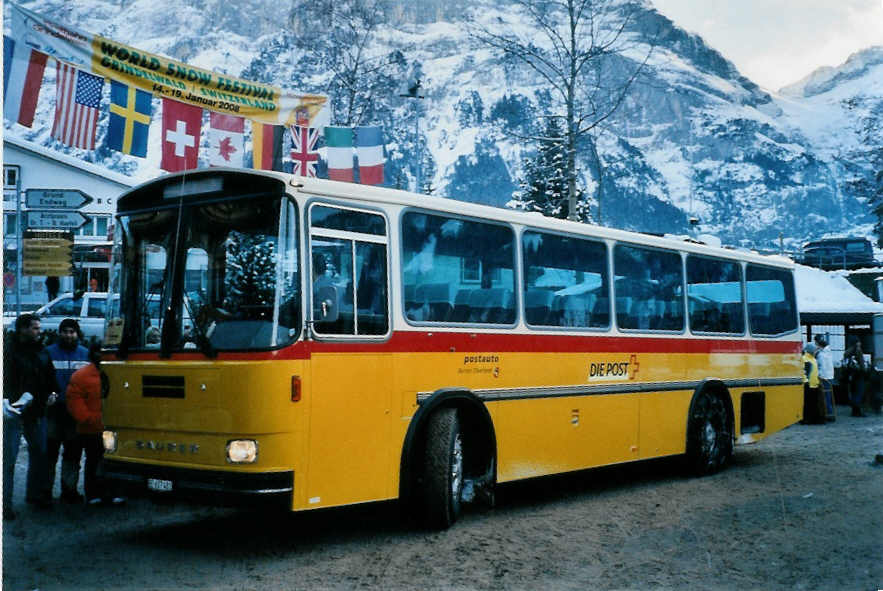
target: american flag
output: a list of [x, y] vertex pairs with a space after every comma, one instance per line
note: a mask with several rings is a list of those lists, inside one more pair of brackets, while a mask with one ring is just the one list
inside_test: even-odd
[[68, 145], [91, 150], [95, 149], [95, 144], [98, 113], [103, 85], [103, 78], [78, 70], [70, 65], [58, 62], [57, 95], [55, 118], [51, 136]]
[[318, 160], [318, 153], [316, 146], [319, 136], [319, 130], [316, 128], [308, 128], [296, 125], [290, 126], [293, 143], [291, 153], [291, 157], [293, 164], [292, 174], [297, 176], [316, 177], [316, 164]]

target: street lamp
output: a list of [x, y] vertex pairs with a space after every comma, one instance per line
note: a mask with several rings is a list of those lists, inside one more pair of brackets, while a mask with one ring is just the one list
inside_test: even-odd
[[[419, 124], [419, 102], [415, 102], [415, 140], [417, 148], [416, 188], [415, 192], [421, 192], [422, 153], [420, 147]], [[421, 86], [421, 81], [418, 77], [408, 88], [406, 94], [399, 94], [401, 98], [424, 99], [425, 95], [420, 94]]]

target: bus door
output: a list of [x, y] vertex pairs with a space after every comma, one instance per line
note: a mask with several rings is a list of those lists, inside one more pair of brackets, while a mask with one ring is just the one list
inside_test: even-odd
[[310, 367], [310, 432], [307, 495], [307, 508], [346, 504], [394, 497], [390, 448], [391, 395], [393, 379], [391, 356], [382, 350], [390, 333], [387, 219], [375, 212], [361, 211], [314, 203], [309, 211], [310, 227], [311, 334], [313, 339]]

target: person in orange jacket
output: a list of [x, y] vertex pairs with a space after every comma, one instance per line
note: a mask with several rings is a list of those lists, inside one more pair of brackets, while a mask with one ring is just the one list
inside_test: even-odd
[[104, 451], [102, 437], [104, 427], [102, 419], [102, 392], [100, 368], [101, 358], [101, 346], [96, 344], [89, 349], [89, 365], [79, 369], [71, 376], [66, 393], [66, 404], [71, 415], [77, 423], [77, 433], [86, 456], [84, 475], [84, 487], [87, 501], [89, 505], [108, 504], [118, 505], [125, 502], [125, 498], [113, 496], [97, 473], [99, 465], [103, 458]]

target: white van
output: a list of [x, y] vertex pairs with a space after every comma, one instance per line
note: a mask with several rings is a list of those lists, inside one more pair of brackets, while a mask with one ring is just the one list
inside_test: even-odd
[[[66, 318], [73, 318], [77, 320], [85, 339], [92, 337], [102, 340], [104, 336], [105, 314], [108, 293], [104, 292], [85, 292], [75, 298], [73, 293], [65, 293], [33, 312], [40, 318], [42, 331], [49, 330], [57, 331], [62, 320]], [[14, 330], [15, 316], [6, 316], [4, 320], [4, 330]]]

